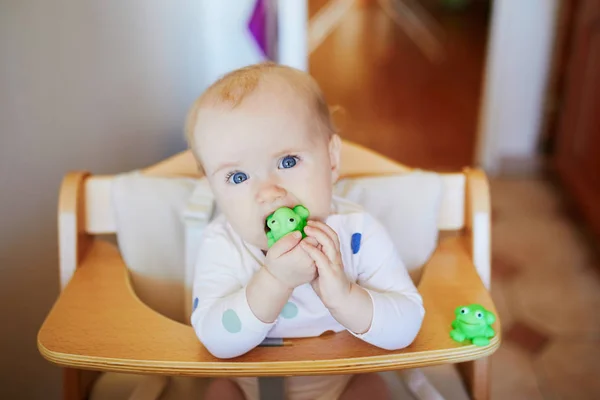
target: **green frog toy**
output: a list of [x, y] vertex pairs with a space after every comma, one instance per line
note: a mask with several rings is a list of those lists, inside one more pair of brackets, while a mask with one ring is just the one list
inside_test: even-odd
[[470, 304], [472, 305], [456, 307], [455, 312], [456, 317], [452, 324], [452, 331], [449, 333], [452, 339], [460, 343], [470, 339], [474, 345], [481, 346], [485, 346], [489, 344], [489, 338], [494, 337], [495, 333], [491, 325], [495, 322], [496, 318], [493, 313], [487, 310], [482, 306], [478, 304]]
[[278, 209], [272, 214], [268, 216], [266, 220], [268, 245], [269, 248], [277, 241], [290, 232], [297, 230], [301, 232], [303, 238], [305, 237], [304, 228], [306, 226], [309, 215], [309, 211], [302, 205], [298, 205], [291, 209], [287, 207], [282, 207]]

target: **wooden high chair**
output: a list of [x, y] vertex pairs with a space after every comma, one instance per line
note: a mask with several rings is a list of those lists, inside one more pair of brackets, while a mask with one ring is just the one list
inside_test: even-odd
[[[37, 348], [46, 359], [64, 367], [65, 399], [85, 399], [99, 371], [127, 372], [141, 374], [175, 375], [206, 377], [231, 376], [272, 376], [361, 373], [457, 363], [469, 393], [473, 399], [487, 399], [489, 391], [489, 363], [488, 358], [500, 345], [500, 324], [498, 319], [492, 327], [497, 333], [488, 346], [482, 347], [454, 342], [449, 335], [455, 307], [477, 302], [497, 314], [490, 295], [490, 205], [487, 181], [483, 171], [467, 169], [459, 173], [443, 174], [444, 192], [439, 224], [440, 236], [438, 247], [424, 268], [418, 287], [423, 297], [426, 313], [422, 328], [413, 344], [402, 350], [386, 351], [366, 343], [345, 332], [313, 338], [286, 339], [283, 347], [259, 347], [235, 359], [223, 360], [213, 357], [200, 343], [191, 327], [174, 321], [153, 311], [138, 299], [131, 287], [126, 266], [116, 245], [102, 239], [101, 235], [115, 233], [116, 228], [110, 202], [111, 176], [94, 176], [84, 171], [66, 174], [60, 191], [59, 214], [60, 279], [62, 291], [39, 331]], [[410, 169], [354, 144], [343, 142], [341, 177], [407, 173]], [[144, 170], [146, 174], [174, 177], [200, 176], [191, 153], [186, 151]]]

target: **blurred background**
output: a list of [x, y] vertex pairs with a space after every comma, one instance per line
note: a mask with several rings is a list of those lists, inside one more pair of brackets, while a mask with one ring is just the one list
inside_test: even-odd
[[270, 14], [257, 12], [258, 0], [93, 1], [45, 0], [0, 0], [0, 300], [0, 399], [59, 399], [62, 385], [60, 370], [42, 359], [36, 347], [36, 333], [58, 294], [56, 215], [59, 183], [67, 170], [88, 170], [94, 173], [115, 173], [144, 167], [185, 149], [182, 128], [188, 106], [215, 78], [228, 70], [269, 58], [309, 71], [320, 83], [330, 104], [342, 107], [342, 136], [408, 165], [441, 171], [455, 171], [467, 166], [482, 166], [490, 176], [493, 208], [493, 294], [504, 328], [504, 343], [492, 357], [492, 399], [600, 399], [600, 265], [597, 251], [600, 234], [600, 74], [600, 0], [292, 0], [280, 3], [276, 27]]

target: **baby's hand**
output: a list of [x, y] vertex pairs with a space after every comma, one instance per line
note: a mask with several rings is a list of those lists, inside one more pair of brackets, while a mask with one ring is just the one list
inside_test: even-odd
[[[340, 248], [338, 236], [334, 230], [326, 224], [318, 221], [309, 221], [305, 231], [307, 237], [301, 244], [302, 248], [309, 254], [316, 264], [318, 272], [318, 277], [310, 283], [325, 306], [329, 309], [336, 309], [345, 302], [349, 295], [352, 285], [346, 276], [340, 252]], [[316, 245], [307, 240], [313, 238], [319, 243]]]
[[265, 265], [268, 271], [277, 279], [289, 289], [293, 289], [300, 285], [313, 281], [317, 274], [315, 263], [311, 257], [297, 244], [301, 242], [306, 242], [316, 245], [316, 240], [307, 238], [303, 240], [300, 231], [295, 231], [286, 235], [276, 242], [273, 245], [267, 252]]

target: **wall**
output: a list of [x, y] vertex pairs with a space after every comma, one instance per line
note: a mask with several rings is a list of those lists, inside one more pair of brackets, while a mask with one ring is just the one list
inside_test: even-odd
[[209, 0], [130, 0], [126, 1], [9, 0], [0, 2], [0, 311], [3, 320], [0, 335], [0, 399], [55, 399], [60, 396], [60, 371], [40, 357], [36, 347], [36, 333], [58, 293], [56, 214], [58, 189], [62, 176], [69, 170], [86, 169], [96, 173], [112, 173], [142, 167], [184, 149], [182, 126], [187, 107], [210, 81], [226, 70], [260, 60], [258, 50], [246, 37], [244, 27], [253, 2], [233, 0], [216, 2]]
[[492, 174], [498, 171], [503, 160], [525, 160], [534, 158], [538, 152], [539, 139], [544, 105], [544, 98], [549, 76], [552, 45], [554, 38], [557, 13], [560, 0], [504, 0], [494, 1], [486, 70], [485, 86], [482, 103], [478, 143], [476, 161]]

